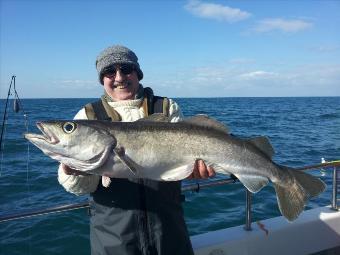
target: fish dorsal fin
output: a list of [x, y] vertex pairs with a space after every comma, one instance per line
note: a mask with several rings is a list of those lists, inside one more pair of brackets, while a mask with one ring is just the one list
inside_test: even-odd
[[256, 137], [249, 140], [248, 141], [264, 153], [270, 158], [272, 158], [275, 153], [275, 152], [268, 138], [264, 136], [260, 136], [262, 137]]
[[206, 127], [210, 127], [225, 133], [228, 134], [229, 134], [229, 128], [220, 122], [206, 115], [202, 114], [199, 114], [197, 115], [186, 119], [182, 122], [190, 123], [199, 126]]
[[158, 122], [170, 122], [170, 118], [165, 115], [166, 114], [160, 113], [155, 113], [153, 114], [148, 116], [141, 119], [137, 120], [137, 122], [151, 122], [149, 121]]

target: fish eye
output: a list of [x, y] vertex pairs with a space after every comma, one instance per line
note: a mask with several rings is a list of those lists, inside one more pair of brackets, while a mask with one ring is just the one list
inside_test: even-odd
[[76, 128], [76, 124], [72, 122], [66, 122], [63, 126], [63, 130], [65, 133], [69, 133], [68, 134], [73, 132]]

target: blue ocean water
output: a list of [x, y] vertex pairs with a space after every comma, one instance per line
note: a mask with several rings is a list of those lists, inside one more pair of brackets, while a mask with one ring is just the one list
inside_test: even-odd
[[[197, 114], [207, 114], [228, 125], [234, 135], [242, 137], [268, 136], [276, 152], [274, 162], [293, 167], [320, 163], [322, 157], [329, 161], [340, 159], [340, 97], [299, 97], [295, 98], [182, 98], [175, 99], [180, 105], [185, 116], [191, 116]], [[0, 213], [12, 213], [18, 211], [84, 201], [85, 197], [77, 197], [66, 192], [57, 182], [57, 163], [46, 156], [39, 150], [27, 142], [22, 135], [26, 131], [25, 118], [29, 132], [38, 131], [34, 123], [39, 120], [56, 119], [72, 119], [75, 113], [85, 104], [95, 99], [26, 99], [22, 101], [27, 118], [21, 112], [14, 113], [12, 107], [9, 109], [4, 136], [0, 167]], [[89, 254], [89, 222], [86, 209], [46, 215], [0, 223], [0, 254]], [[244, 224], [245, 212], [245, 190], [240, 183], [200, 190], [199, 194], [195, 192], [185, 192], [186, 199], [184, 206], [187, 225], [191, 235], [197, 234], [232, 226]], [[280, 215], [273, 188], [269, 185], [253, 196], [253, 221], [259, 220]], [[331, 171], [322, 172], [315, 170], [311, 172], [323, 179], [328, 186], [326, 191], [318, 197], [311, 200], [306, 209], [329, 205], [331, 196]], [[3, 116], [5, 100], [0, 100], [0, 116]]]

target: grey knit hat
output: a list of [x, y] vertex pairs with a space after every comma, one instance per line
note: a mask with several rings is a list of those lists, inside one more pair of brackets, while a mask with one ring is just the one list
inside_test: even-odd
[[116, 45], [109, 47], [102, 51], [98, 56], [96, 60], [96, 70], [97, 68], [100, 83], [103, 84], [103, 75], [108, 68], [115, 64], [131, 64], [134, 66], [138, 76], [139, 81], [143, 78], [143, 73], [140, 68], [136, 54], [131, 50], [126, 47], [119, 45]]

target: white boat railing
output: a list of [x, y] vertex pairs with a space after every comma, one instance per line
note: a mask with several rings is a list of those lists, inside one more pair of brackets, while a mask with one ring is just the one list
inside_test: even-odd
[[[67, 204], [44, 208], [40, 208], [28, 210], [21, 210], [17, 212], [5, 213], [0, 214], [0, 223], [10, 221], [44, 215], [48, 214], [57, 213], [74, 210], [80, 209], [89, 208], [89, 204], [88, 200], [81, 202], [77, 203]], [[310, 165], [296, 169], [303, 171], [310, 170], [323, 169], [333, 167], [332, 188], [332, 193], [331, 208], [334, 210], [339, 210], [339, 207], [337, 203], [339, 199], [337, 198], [338, 188], [340, 184], [339, 175], [340, 167], [340, 161], [335, 161], [314, 165]], [[190, 191], [194, 191], [199, 192], [201, 189], [211, 187], [225, 185], [235, 183], [239, 181], [236, 177], [232, 176], [233, 177], [221, 179], [199, 182], [192, 184], [187, 184], [182, 186], [182, 192]], [[246, 188], [246, 203], [245, 208], [246, 214], [245, 221], [245, 225], [244, 229], [247, 231], [251, 231], [251, 215], [252, 217], [251, 208], [252, 194]]]

